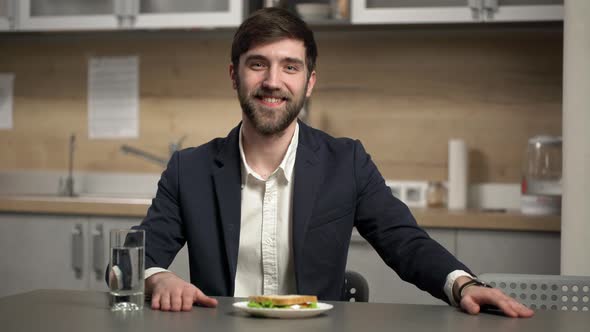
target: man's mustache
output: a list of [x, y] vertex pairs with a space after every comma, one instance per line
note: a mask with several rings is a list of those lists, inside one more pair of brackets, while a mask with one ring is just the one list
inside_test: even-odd
[[265, 88], [260, 88], [255, 90], [252, 94], [254, 97], [261, 98], [266, 97], [279, 98], [284, 99], [288, 101], [291, 100], [291, 95], [284, 92], [276, 90], [264, 89]]

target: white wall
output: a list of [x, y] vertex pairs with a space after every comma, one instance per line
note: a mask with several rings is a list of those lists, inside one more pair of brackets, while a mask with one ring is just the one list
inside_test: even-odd
[[590, 98], [590, 19], [590, 1], [569, 0], [565, 2], [564, 45], [563, 132], [564, 151], [563, 158], [563, 183], [561, 255], [561, 274], [568, 275], [581, 275], [590, 276]]

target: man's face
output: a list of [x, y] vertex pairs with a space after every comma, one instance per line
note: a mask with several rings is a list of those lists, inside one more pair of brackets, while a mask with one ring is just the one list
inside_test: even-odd
[[237, 89], [239, 100], [245, 117], [244, 121], [249, 121], [259, 133], [267, 136], [274, 135], [283, 131], [294, 121], [302, 108], [306, 98], [310, 96], [315, 82], [315, 70], [308, 78], [305, 60], [305, 48], [302, 41], [291, 39], [283, 39], [278, 41], [255, 46], [240, 56], [239, 64], [237, 70], [230, 63], [230, 75], [232, 79], [234, 88]]

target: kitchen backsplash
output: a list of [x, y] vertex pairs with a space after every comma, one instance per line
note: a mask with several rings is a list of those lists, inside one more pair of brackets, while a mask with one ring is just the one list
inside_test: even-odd
[[[319, 49], [317, 85], [310, 103], [310, 123], [336, 136], [354, 137], [361, 140], [386, 178], [412, 180], [447, 180], [447, 143], [450, 138], [462, 138], [469, 146], [470, 182], [519, 182], [526, 139], [540, 133], [561, 135], [562, 65], [562, 27], [554, 23], [525, 25], [467, 25], [367, 27], [338, 31], [334, 28], [324, 28], [316, 34]], [[76, 133], [77, 139], [74, 167], [77, 172], [161, 173], [162, 167], [121, 152], [123, 143], [162, 156], [168, 156], [168, 144], [186, 135], [185, 146], [202, 144], [215, 137], [224, 136], [240, 121], [240, 108], [229, 78], [228, 69], [232, 31], [196, 32], [167, 32], [37, 34], [23, 35], [0, 34], [0, 72], [15, 73], [14, 130], [0, 130], [0, 171], [39, 170], [62, 172], [68, 166], [68, 140], [71, 133]], [[90, 56], [137, 55], [140, 60], [140, 111], [139, 138], [123, 140], [88, 140], [87, 99], [87, 68]]]

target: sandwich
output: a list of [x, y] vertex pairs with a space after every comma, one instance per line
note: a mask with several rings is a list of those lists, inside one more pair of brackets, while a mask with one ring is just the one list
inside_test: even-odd
[[318, 308], [317, 303], [317, 297], [313, 295], [262, 295], [260, 296], [250, 296], [249, 298], [248, 307], [255, 308], [289, 309], [313, 309]]

